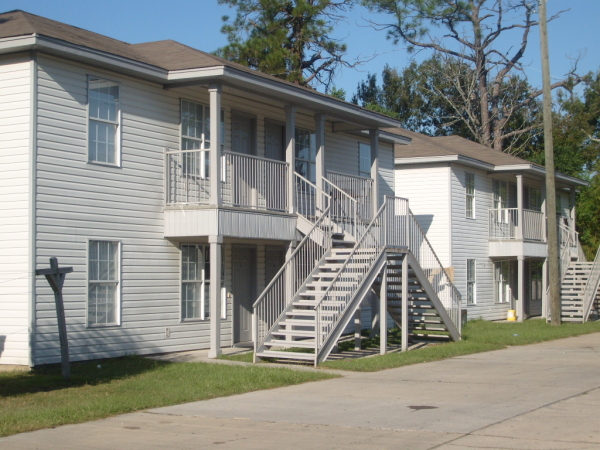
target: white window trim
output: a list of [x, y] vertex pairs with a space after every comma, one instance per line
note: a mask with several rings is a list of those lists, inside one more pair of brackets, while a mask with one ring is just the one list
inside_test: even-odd
[[[108, 78], [91, 74], [87, 74], [86, 79], [86, 118], [86, 160], [88, 164], [99, 165], [109, 167], [122, 167], [122, 160], [121, 156], [122, 152], [122, 120], [121, 97], [121, 82]], [[116, 83], [119, 89], [119, 99], [117, 103], [118, 107], [117, 112], [117, 121], [115, 122], [98, 119], [90, 117], [89, 100], [89, 84], [90, 78], [94, 78]], [[89, 150], [90, 130], [89, 126], [90, 120], [100, 122], [113, 124], [117, 126], [117, 129], [115, 137], [115, 163], [111, 163], [92, 160], [90, 159]]]
[[[466, 261], [466, 268], [467, 268], [466, 272], [467, 294], [467, 305], [477, 305], [477, 260], [469, 257]], [[473, 266], [474, 271], [474, 275], [472, 280], [469, 279], [469, 261], [474, 261]], [[472, 283], [473, 287], [472, 298], [472, 302], [469, 302], [468, 299], [469, 283]]]
[[[86, 239], [86, 297], [85, 295], [86, 303], [85, 314], [86, 328], [101, 328], [120, 327], [122, 323], [122, 250], [122, 240], [102, 237], [103, 238], [95, 238], [91, 237]], [[117, 244], [117, 286], [115, 295], [116, 322], [108, 324], [91, 324], [89, 321], [89, 312], [90, 262], [89, 248], [92, 241], [112, 242]]]
[[[476, 196], [475, 179], [475, 175], [473, 172], [469, 172], [465, 171], [465, 218], [473, 220], [476, 220], [477, 215], [476, 212]], [[469, 177], [472, 177], [473, 185], [473, 194], [468, 194], [468, 183]], [[468, 216], [468, 210], [467, 206], [469, 197], [472, 197], [472, 216]]]
[[[202, 264], [205, 265], [205, 250], [211, 246], [209, 244], [187, 243], [180, 243], [179, 271], [180, 277], [179, 289], [180, 289], [179, 299], [180, 317], [180, 323], [199, 322], [205, 322], [210, 320], [210, 271], [204, 275], [204, 279], [197, 281], [183, 280], [183, 246], [193, 246], [197, 248], [202, 247]], [[183, 286], [184, 282], [189, 282], [200, 283], [200, 287], [199, 294], [200, 292], [199, 307], [199, 316], [190, 318], [184, 317], [183, 292]], [[205, 285], [208, 284], [209, 299], [208, 300], [209, 314], [207, 315], [204, 307], [205, 305]]]

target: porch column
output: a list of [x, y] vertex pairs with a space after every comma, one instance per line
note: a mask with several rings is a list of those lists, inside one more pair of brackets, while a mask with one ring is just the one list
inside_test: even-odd
[[571, 210], [570, 212], [572, 224], [572, 227], [575, 231], [576, 221], [576, 192], [575, 187], [570, 187], [570, 206]]
[[324, 154], [325, 150], [325, 114], [314, 114], [316, 141], [316, 186], [323, 191], [323, 180], [326, 176], [325, 167], [325, 158]]
[[409, 334], [408, 325], [408, 270], [409, 272], [408, 263], [408, 254], [405, 253], [402, 263], [401, 286], [402, 303], [401, 322], [401, 351], [404, 352], [408, 350], [408, 332]]
[[217, 84], [209, 84], [210, 119], [210, 185], [210, 205], [219, 206], [222, 204], [221, 181], [221, 134], [220, 130], [221, 104], [221, 85]]
[[517, 232], [516, 239], [522, 241], [524, 237], [523, 209], [523, 179], [522, 175], [516, 175], [517, 183], [517, 209], [518, 207], [517, 216]]
[[209, 237], [210, 249], [210, 285], [209, 289], [210, 297], [210, 341], [209, 358], [218, 358], [221, 354], [221, 343], [220, 339], [221, 335], [221, 256], [221, 250], [223, 242], [223, 237], [214, 235]]
[[295, 199], [295, 179], [294, 175], [295, 171], [295, 125], [296, 107], [293, 105], [285, 105], [286, 123], [286, 161], [289, 166], [287, 189], [288, 201], [288, 211], [292, 214], [296, 212]]
[[381, 284], [379, 297], [380, 301], [379, 313], [380, 317], [379, 323], [380, 327], [380, 354], [387, 354], [387, 262], [382, 270], [381, 277]]
[[516, 303], [516, 310], [517, 318], [518, 322], [523, 322], [525, 314], [525, 288], [524, 259], [524, 255], [518, 255], [518, 265], [517, 269], [518, 273], [518, 285], [517, 287], [518, 295]]
[[542, 318], [548, 318], [548, 286], [549, 288], [548, 279], [548, 260], [549, 259], [545, 258], [543, 263], [542, 270]]
[[542, 208], [543, 217], [542, 222], [542, 235], [545, 242], [549, 241], [548, 240], [547, 227], [547, 198], [545, 182], [542, 186], [541, 192]]
[[372, 194], [372, 216], [374, 217], [379, 208], [379, 180], [378, 173], [379, 175], [378, 154], [379, 131], [376, 129], [369, 130], [371, 153], [371, 177], [373, 181]]

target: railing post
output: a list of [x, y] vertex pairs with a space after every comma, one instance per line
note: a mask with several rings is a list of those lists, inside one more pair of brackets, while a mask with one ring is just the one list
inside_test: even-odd
[[222, 197], [220, 181], [221, 175], [221, 171], [220, 167], [221, 163], [221, 135], [220, 131], [221, 103], [221, 91], [222, 89], [220, 84], [212, 84], [209, 86], [210, 108], [210, 162], [210, 204], [214, 205], [218, 207], [222, 204]]
[[411, 237], [410, 230], [410, 211], [409, 204], [408, 200], [404, 200], [406, 212], [406, 231], [405, 229], [406, 237], [406, 247], [414, 252], [415, 250], [410, 248], [411, 243], [410, 240], [410, 235]]
[[379, 141], [379, 131], [376, 129], [370, 129], [369, 131], [371, 152], [371, 166], [372, 190], [372, 205], [371, 218], [375, 217], [379, 209], [378, 205], [379, 195], [379, 183], [378, 179], [379, 173], [379, 161], [378, 157]]

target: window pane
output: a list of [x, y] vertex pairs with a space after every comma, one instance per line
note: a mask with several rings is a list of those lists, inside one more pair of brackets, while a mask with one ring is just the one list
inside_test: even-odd
[[94, 78], [90, 78], [88, 88], [88, 98], [90, 118], [94, 118], [104, 120], [116, 122], [118, 118], [119, 84], [105, 80]]
[[119, 277], [118, 274], [118, 242], [104, 241], [90, 241], [88, 255], [88, 323], [91, 325], [117, 324], [117, 293]]
[[89, 122], [89, 158], [91, 161], [111, 163], [116, 163], [116, 144], [117, 125], [91, 120]]

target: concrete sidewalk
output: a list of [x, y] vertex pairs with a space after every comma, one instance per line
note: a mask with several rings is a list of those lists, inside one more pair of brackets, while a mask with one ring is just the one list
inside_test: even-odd
[[0, 439], [0, 449], [178, 449], [214, 448], [225, 449], [446, 449], [600, 449], [600, 333], [579, 337], [467, 356], [373, 373], [350, 373], [342, 378], [151, 410], [98, 421], [23, 434]]

